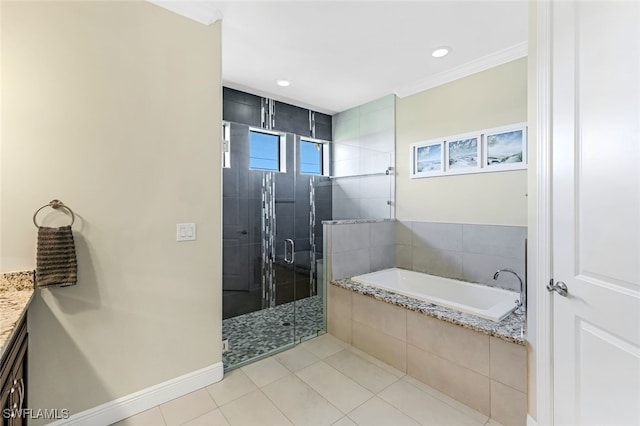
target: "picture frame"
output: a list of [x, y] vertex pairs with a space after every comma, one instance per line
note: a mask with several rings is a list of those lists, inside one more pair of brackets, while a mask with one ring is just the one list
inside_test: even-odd
[[444, 172], [445, 155], [444, 140], [440, 139], [438, 140], [434, 140], [416, 143], [412, 144], [411, 155], [411, 177], [422, 177], [440, 175]]
[[523, 169], [527, 167], [527, 128], [525, 124], [515, 125], [489, 129], [484, 132], [484, 150], [483, 167], [493, 171], [502, 170], [512, 170]]
[[445, 160], [446, 171], [450, 174], [473, 172], [481, 167], [482, 158], [481, 154], [482, 138], [480, 133], [468, 134], [453, 136], [446, 140], [446, 156]]
[[496, 172], [527, 169], [527, 122], [481, 130], [424, 141], [416, 142], [411, 145], [410, 163], [410, 178], [417, 178], [437, 177]]

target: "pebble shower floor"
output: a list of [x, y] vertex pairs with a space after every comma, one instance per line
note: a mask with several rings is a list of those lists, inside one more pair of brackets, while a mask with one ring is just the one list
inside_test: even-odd
[[306, 337], [314, 336], [323, 328], [323, 309], [321, 296], [313, 296], [297, 301], [223, 320], [223, 340], [229, 340], [229, 349], [223, 355], [223, 363], [225, 369], [236, 366], [244, 362], [268, 353]]

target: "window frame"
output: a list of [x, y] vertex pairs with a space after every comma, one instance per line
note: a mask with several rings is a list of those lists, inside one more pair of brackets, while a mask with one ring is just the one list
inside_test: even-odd
[[230, 136], [230, 129], [231, 123], [229, 122], [223, 121], [222, 126], [222, 168], [231, 168], [230, 143], [231, 145]]
[[[330, 141], [323, 140], [310, 137], [306, 137], [300, 136], [299, 141], [298, 151], [300, 151], [298, 156], [300, 165], [300, 174], [310, 176], [330, 176], [330, 163], [329, 159], [330, 147]], [[320, 152], [320, 167], [321, 171], [319, 174], [313, 173], [303, 173], [302, 169], [301, 146], [302, 142], [317, 144], [321, 144], [322, 148]]]
[[[279, 132], [255, 127], [249, 127], [248, 139], [249, 157], [249, 170], [280, 173], [286, 173], [286, 133]], [[259, 133], [278, 137], [278, 151], [277, 156], [278, 164], [277, 169], [270, 169], [251, 167], [251, 133]]]

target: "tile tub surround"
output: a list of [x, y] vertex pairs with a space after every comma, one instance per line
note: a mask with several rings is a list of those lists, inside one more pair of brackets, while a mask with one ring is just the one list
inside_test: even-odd
[[485, 225], [407, 221], [397, 221], [396, 226], [396, 267], [473, 282], [491, 285], [519, 292], [519, 281], [510, 274], [503, 274], [497, 281], [492, 278], [497, 269], [509, 268], [515, 270], [524, 280], [525, 276], [525, 239], [527, 235], [527, 227], [519, 226]]
[[523, 336], [524, 314], [520, 309], [501, 323], [494, 322], [381, 290], [365, 286], [347, 279], [332, 281], [328, 289], [327, 325], [329, 333], [407, 374], [505, 425], [524, 425], [526, 418], [526, 350]]
[[0, 357], [3, 354], [6, 344], [10, 341], [16, 325], [25, 313], [34, 291], [34, 271], [22, 271], [20, 272], [12, 272], [0, 274]]
[[[362, 295], [371, 297], [379, 301], [394, 305], [432, 317], [478, 332], [492, 336], [518, 345], [525, 346], [525, 313], [523, 307], [519, 308], [501, 322], [496, 322], [423, 301], [377, 288], [361, 284], [350, 279], [332, 280], [330, 289], [335, 286], [355, 292]], [[329, 302], [343, 303], [341, 301], [333, 300]]]
[[398, 221], [394, 219], [324, 221], [325, 257], [333, 260], [328, 263], [329, 279], [336, 280], [392, 267], [396, 267], [425, 273], [498, 287], [519, 292], [519, 282], [512, 274], [502, 274], [498, 280], [493, 280], [494, 273], [499, 269], [509, 268], [515, 270], [524, 280], [525, 276], [525, 265], [524, 244], [527, 233], [527, 227], [513, 226], [466, 224], [408, 221]]
[[375, 219], [371, 220], [352, 220], [324, 221], [325, 259], [329, 259], [327, 263], [327, 277], [334, 280], [358, 275], [395, 266], [395, 232], [396, 224], [394, 219]]
[[343, 220], [326, 220], [322, 221], [322, 225], [344, 225], [353, 224], [374, 223], [379, 223], [388, 222], [395, 223], [397, 219], [345, 219]]

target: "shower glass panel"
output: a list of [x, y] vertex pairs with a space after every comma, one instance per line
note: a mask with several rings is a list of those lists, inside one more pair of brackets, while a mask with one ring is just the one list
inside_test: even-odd
[[333, 220], [350, 219], [385, 219], [394, 217], [393, 203], [394, 197], [395, 177], [393, 153], [380, 151], [360, 146], [343, 143], [339, 144], [332, 144], [333, 152], [332, 172], [333, 186]]
[[321, 296], [323, 288], [318, 288], [318, 266], [322, 260], [323, 246], [321, 221], [331, 218], [331, 185], [329, 177], [300, 173], [300, 137], [290, 133], [282, 133], [279, 171], [254, 170], [250, 168], [251, 145], [249, 126], [230, 122], [230, 167], [223, 170], [224, 217], [223, 302], [223, 339], [228, 340], [229, 350], [222, 356], [226, 368], [232, 368], [292, 345], [325, 329]]

